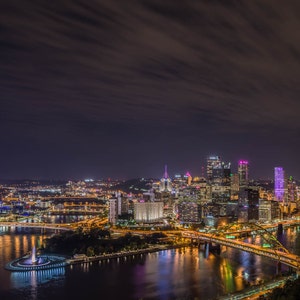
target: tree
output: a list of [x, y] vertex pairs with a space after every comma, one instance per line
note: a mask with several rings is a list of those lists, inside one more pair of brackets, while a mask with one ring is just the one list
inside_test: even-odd
[[96, 255], [95, 254], [94, 248], [91, 246], [89, 246], [86, 251], [86, 255], [89, 257]]

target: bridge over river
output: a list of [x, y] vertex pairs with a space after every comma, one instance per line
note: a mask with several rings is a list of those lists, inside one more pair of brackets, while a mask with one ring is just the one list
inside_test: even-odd
[[71, 224], [67, 224], [45, 223], [41, 223], [37, 222], [33, 223], [29, 222], [30, 223], [24, 222], [6, 222], [2, 221], [1, 223], [0, 221], [0, 227], [22, 227], [37, 228], [46, 229], [65, 230], [74, 230], [73, 226]]
[[37, 228], [46, 229], [67, 230], [75, 230], [79, 227], [85, 228], [86, 229], [91, 227], [92, 226], [100, 226], [106, 223], [107, 223], [108, 219], [104, 218], [94, 217], [95, 218], [91, 218], [84, 220], [76, 222], [68, 223], [51, 223], [39, 222], [35, 220], [34, 222], [29, 222], [25, 217], [24, 220], [18, 221], [0, 221], [0, 228], [1, 226], [8, 227], [22, 227]]
[[[265, 238], [266, 242], [262, 245], [258, 245], [246, 242], [241, 239], [236, 239], [236, 236], [240, 235], [244, 231], [242, 230], [233, 229], [230, 231], [227, 226], [226, 230], [220, 229], [212, 233], [210, 232], [206, 232], [186, 231], [182, 232], [183, 237], [208, 243], [213, 243], [230, 247], [253, 253], [257, 255], [264, 256], [285, 264], [296, 270], [300, 276], [300, 256], [291, 253], [278, 241], [276, 237], [269, 232], [267, 228], [254, 224], [248, 224], [247, 223], [248, 227], [244, 229], [245, 232], [255, 234]], [[231, 235], [233, 233], [236, 235]]]

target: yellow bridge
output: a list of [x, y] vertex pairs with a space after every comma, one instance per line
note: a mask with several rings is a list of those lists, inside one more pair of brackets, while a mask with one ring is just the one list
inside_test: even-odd
[[[227, 246], [270, 258], [279, 262], [281, 262], [293, 268], [300, 274], [300, 256], [290, 253], [276, 238], [276, 237], [269, 232], [270, 226], [268, 228], [254, 224], [247, 224], [247, 229], [245, 224], [238, 224], [245, 229], [236, 229], [234, 224], [230, 224], [229, 226], [221, 228], [212, 233], [210, 232], [206, 232], [186, 231], [182, 232], [182, 236], [186, 238], [195, 239], [201, 241]], [[266, 242], [267, 247], [263, 247], [263, 246], [245, 242], [240, 239], [235, 239], [235, 236], [244, 232], [255, 234], [261, 236]], [[295, 222], [289, 222], [290, 225], [295, 224]], [[234, 233], [235, 235], [231, 235]]]

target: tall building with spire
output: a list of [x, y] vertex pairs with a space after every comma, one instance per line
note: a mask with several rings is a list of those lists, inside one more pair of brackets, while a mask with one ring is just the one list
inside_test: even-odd
[[160, 184], [160, 192], [171, 192], [172, 190], [172, 183], [167, 171], [167, 165], [165, 165], [165, 169], [164, 174], [162, 179], [161, 177]]

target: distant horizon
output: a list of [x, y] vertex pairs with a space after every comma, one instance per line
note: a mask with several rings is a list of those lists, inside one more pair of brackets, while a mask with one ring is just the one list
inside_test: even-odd
[[[105, 177], [99, 178], [0, 178], [0, 183], [4, 181], [23, 181], [21, 182], [28, 181], [47, 181], [51, 182], [51, 181], [55, 182], [55, 181], [59, 182], [76, 181], [85, 181], [89, 180], [96, 181], [126, 181], [143, 179], [148, 180], [159, 180], [164, 177], [160, 176], [162, 177], [140, 177], [120, 178]], [[264, 178], [260, 177], [258, 178], [249, 178], [249, 181], [272, 181], [275, 179], [273, 178]], [[180, 175], [177, 173], [172, 176], [168, 176], [170, 177], [168, 178], [175, 179], [175, 175]], [[201, 176], [194, 175], [196, 176], [192, 176], [192, 178], [198, 177], [199, 178], [204, 178]], [[294, 181], [299, 181], [300, 179], [294, 178], [293, 176]], [[183, 176], [185, 174], [179, 174]], [[204, 176], [205, 180], [207, 176]]]
[[[84, 180], [90, 179], [97, 180], [109, 180], [107, 179], [116, 180], [123, 180], [139, 179], [143, 178], [148, 179], [159, 179], [163, 178], [165, 165], [167, 165], [167, 172], [170, 178], [174, 178], [177, 174], [184, 176], [187, 172], [193, 177], [202, 177], [206, 178], [206, 165], [203, 164], [203, 166], [196, 169], [201, 170], [194, 172], [187, 169], [179, 171], [178, 172], [179, 168], [174, 168], [171, 164], [170, 168], [168, 164], [163, 164], [160, 168], [160, 175], [155, 176], [151, 175], [150, 176], [141, 174], [120, 176], [119, 175], [113, 176], [111, 173], [106, 176], [94, 176], [94, 174], [90, 175], [89, 173], [96, 173], [94, 172], [84, 172], [88, 174], [86, 177], [85, 175], [79, 176], [78, 175], [72, 176], [68, 175], [59, 177], [51, 176], [52, 177], [38, 176], [6, 176], [8, 177], [1, 176], [0, 180], [34, 180], [57, 181], [61, 181]], [[299, 180], [298, 178], [286, 170], [283, 166], [277, 165], [272, 168], [268, 175], [264, 176], [256, 175], [258, 173], [252, 165], [250, 160], [249, 167], [249, 180], [274, 180], [274, 169], [278, 167], [282, 167], [285, 173], [285, 176], [288, 177], [292, 176], [295, 180]], [[231, 173], [235, 175], [238, 171], [238, 163], [241, 160], [237, 160], [234, 165], [231, 161], [223, 160], [221, 155], [221, 161], [224, 161], [226, 163], [231, 163]], [[152, 164], [152, 171], [154, 168]]]

